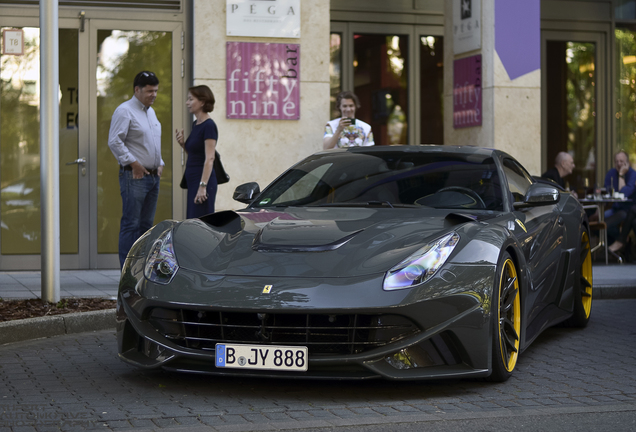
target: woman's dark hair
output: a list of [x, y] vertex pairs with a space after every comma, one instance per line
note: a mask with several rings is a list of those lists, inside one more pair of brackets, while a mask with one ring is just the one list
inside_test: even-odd
[[190, 87], [188, 91], [197, 99], [203, 103], [202, 110], [207, 113], [212, 112], [214, 108], [215, 100], [214, 96], [211, 90], [208, 86], [204, 85]]
[[339, 111], [340, 109], [341, 101], [344, 99], [350, 99], [354, 101], [357, 110], [358, 109], [360, 108], [360, 103], [358, 97], [351, 91], [342, 91], [337, 95], [336, 102], [336, 106]]
[[133, 88], [138, 87], [142, 88], [148, 85], [158, 85], [159, 81], [157, 77], [153, 72], [147, 71], [143, 71], [138, 73], [134, 79]]

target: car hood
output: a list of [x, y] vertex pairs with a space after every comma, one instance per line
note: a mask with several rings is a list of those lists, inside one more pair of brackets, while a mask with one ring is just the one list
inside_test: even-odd
[[173, 233], [174, 252], [181, 268], [209, 274], [290, 277], [355, 277], [385, 272], [430, 241], [463, 224], [490, 217], [486, 215], [478, 216], [433, 209], [317, 208], [289, 208], [278, 210], [253, 210], [220, 212], [197, 219], [186, 220], [175, 227]]

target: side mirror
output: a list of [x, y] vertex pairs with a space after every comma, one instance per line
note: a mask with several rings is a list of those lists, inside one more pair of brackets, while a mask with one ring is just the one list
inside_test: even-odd
[[515, 209], [519, 208], [540, 206], [547, 205], [552, 205], [558, 203], [560, 196], [560, 192], [558, 188], [545, 183], [536, 183], [531, 185], [524, 197], [523, 202], [515, 202], [513, 205]]
[[239, 202], [246, 204], [250, 204], [253, 200], [260, 192], [260, 188], [257, 182], [250, 182], [248, 183], [242, 184], [236, 187], [233, 195], [233, 199]]

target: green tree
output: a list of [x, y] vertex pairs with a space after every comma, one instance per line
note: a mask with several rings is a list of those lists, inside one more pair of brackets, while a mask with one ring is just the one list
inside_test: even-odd
[[617, 150], [621, 149], [626, 151], [630, 156], [630, 160], [634, 163], [636, 156], [636, 113], [635, 109], [636, 103], [636, 32], [630, 27], [617, 27], [615, 31], [616, 55], [616, 70], [617, 76], [615, 93], [616, 97], [615, 117], [616, 119], [616, 136]]
[[595, 45], [591, 43], [567, 42], [566, 49], [567, 79], [566, 84], [568, 134], [567, 139], [567, 151], [573, 154], [576, 167], [582, 170], [589, 170], [583, 174], [593, 180], [595, 166], [588, 166], [588, 161], [595, 158], [596, 144], [596, 98]]

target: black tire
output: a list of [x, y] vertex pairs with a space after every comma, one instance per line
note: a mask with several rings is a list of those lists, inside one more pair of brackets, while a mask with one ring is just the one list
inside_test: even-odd
[[574, 288], [574, 306], [572, 316], [564, 322], [564, 326], [582, 328], [588, 325], [591, 314], [592, 305], [593, 277], [591, 250], [588, 231], [584, 230], [581, 234], [581, 241], [579, 253], [579, 264], [577, 278]]
[[489, 381], [498, 382], [506, 381], [512, 374], [517, 362], [520, 346], [521, 322], [521, 295], [519, 287], [518, 273], [514, 262], [508, 253], [504, 252], [500, 257], [495, 284], [493, 291], [491, 321], [493, 330], [492, 345], [492, 372], [488, 379]]

